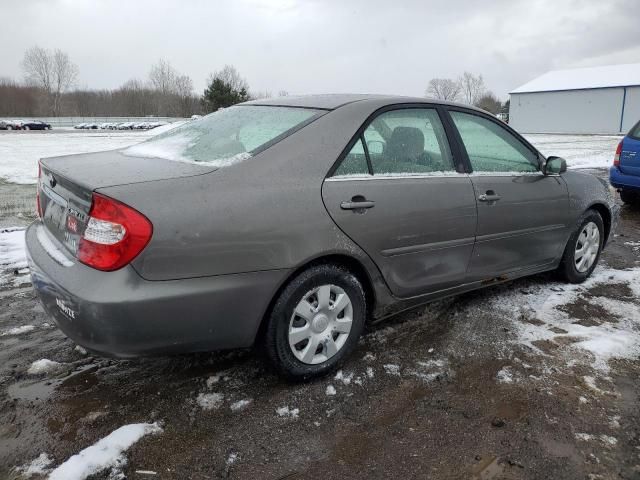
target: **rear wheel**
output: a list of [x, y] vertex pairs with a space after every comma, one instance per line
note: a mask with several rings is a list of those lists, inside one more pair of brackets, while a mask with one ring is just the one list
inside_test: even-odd
[[597, 265], [604, 240], [604, 226], [602, 218], [599, 213], [593, 210], [589, 210], [580, 218], [579, 226], [571, 236], [566, 246], [561, 263], [558, 269], [561, 276], [567, 281], [571, 283], [580, 283], [586, 280], [591, 274]]
[[640, 194], [636, 193], [637, 192], [632, 192], [625, 190], [620, 190], [620, 196], [622, 201], [626, 204], [636, 204], [640, 203]]
[[266, 331], [266, 352], [272, 362], [281, 373], [290, 378], [298, 380], [305, 380], [328, 373], [336, 367], [355, 347], [364, 327], [366, 312], [365, 296], [361, 283], [353, 274], [344, 268], [336, 265], [320, 265], [304, 271], [291, 281], [277, 299], [269, 319]]
[[23, 128], [23, 129], [27, 131], [30, 130], [30, 127], [25, 125]]

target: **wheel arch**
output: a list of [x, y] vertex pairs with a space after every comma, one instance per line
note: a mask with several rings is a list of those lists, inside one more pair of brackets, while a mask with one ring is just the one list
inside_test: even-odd
[[586, 210], [593, 210], [599, 213], [603, 221], [604, 229], [604, 234], [603, 249], [606, 245], [611, 232], [612, 224], [612, 214], [608, 206], [602, 203], [592, 203]]
[[332, 253], [322, 255], [308, 260], [291, 271], [281, 283], [275, 291], [262, 317], [254, 341], [254, 345], [261, 340], [264, 336], [269, 317], [277, 300], [282, 292], [293, 279], [305, 270], [316, 266], [329, 264], [341, 266], [345, 268], [355, 275], [362, 285], [365, 295], [367, 321], [371, 319], [376, 305], [376, 292], [374, 288], [374, 284], [370, 274], [367, 269], [361, 261], [355, 257], [344, 253]]

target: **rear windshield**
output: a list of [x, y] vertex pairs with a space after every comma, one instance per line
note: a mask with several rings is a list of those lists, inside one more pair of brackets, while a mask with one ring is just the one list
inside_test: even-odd
[[187, 123], [142, 143], [128, 148], [123, 151], [126, 155], [149, 157], [191, 162], [202, 162], [220, 167], [229, 165], [248, 158], [281, 140], [297, 129], [305, 125], [324, 112], [315, 109], [268, 106], [235, 106], [220, 110], [204, 117]]
[[628, 135], [631, 137], [638, 139], [640, 139], [640, 122], [638, 122], [631, 130]]

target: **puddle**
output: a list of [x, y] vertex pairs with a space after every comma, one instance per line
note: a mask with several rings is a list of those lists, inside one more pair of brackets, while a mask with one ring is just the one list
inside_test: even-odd
[[90, 364], [79, 368], [63, 378], [56, 378], [52, 379], [48, 378], [34, 381], [29, 380], [21, 381], [8, 386], [7, 393], [10, 398], [15, 400], [32, 401], [40, 401], [48, 399], [58, 387], [71, 390], [75, 393], [88, 389], [97, 384], [99, 380], [95, 374], [98, 366], [94, 364]]

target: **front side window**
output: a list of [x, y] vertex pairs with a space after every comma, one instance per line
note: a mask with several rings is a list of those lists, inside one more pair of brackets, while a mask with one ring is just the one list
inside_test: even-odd
[[408, 108], [385, 112], [376, 117], [364, 132], [364, 139], [366, 143], [374, 175], [400, 175], [433, 174], [439, 172], [450, 172], [455, 171], [451, 154], [443, 126], [435, 109]]
[[269, 106], [235, 106], [223, 109], [157, 136], [147, 141], [123, 150], [126, 155], [160, 158], [191, 162], [201, 162], [216, 166], [225, 166], [247, 158], [287, 136], [297, 129], [320, 115], [322, 111], [313, 109]]
[[454, 123], [460, 134], [474, 172], [518, 173], [535, 172], [539, 171], [539, 162], [536, 154], [530, 150], [511, 133], [496, 123], [480, 116], [456, 111], [451, 112]]

